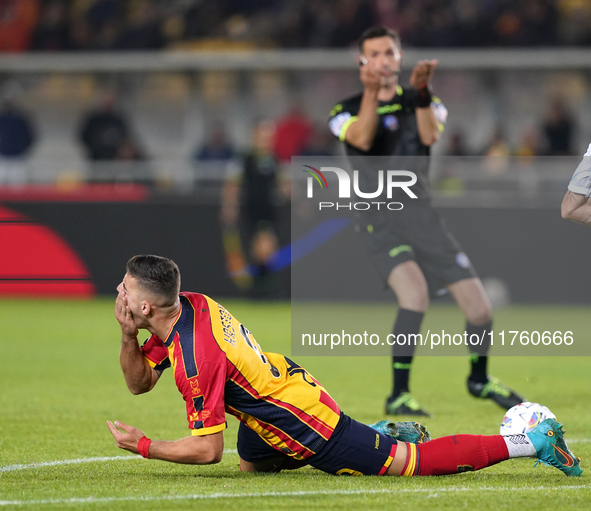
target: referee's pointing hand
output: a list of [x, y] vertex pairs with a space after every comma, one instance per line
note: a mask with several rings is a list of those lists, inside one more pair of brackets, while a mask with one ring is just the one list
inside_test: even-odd
[[383, 85], [384, 78], [372, 62], [367, 62], [360, 66], [360, 80], [363, 84], [365, 88], [378, 90]]

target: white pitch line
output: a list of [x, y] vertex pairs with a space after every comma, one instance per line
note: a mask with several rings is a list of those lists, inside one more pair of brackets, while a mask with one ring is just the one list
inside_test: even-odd
[[[56, 466], [85, 463], [98, 462], [117, 460], [135, 460], [142, 459], [142, 457], [137, 455], [131, 455], [127, 456], [97, 457], [82, 458], [74, 459], [58, 460], [28, 464], [19, 464], [4, 466], [0, 467], [0, 473], [5, 472], [9, 472], [21, 470], [33, 469]], [[237, 449], [228, 449], [223, 451], [226, 454], [237, 454]]]
[[73, 459], [60, 460], [41, 462], [30, 464], [17, 464], [0, 467], [0, 472], [8, 472], [22, 470], [33, 469], [45, 467], [64, 465], [84, 463], [97, 462], [116, 460], [130, 460], [142, 458], [138, 456], [115, 456], [111, 457], [96, 457]]
[[56, 504], [89, 504], [118, 502], [139, 501], [143, 502], [154, 501], [197, 500], [277, 497], [296, 497], [342, 495], [385, 494], [412, 494], [425, 493], [432, 494], [462, 492], [490, 492], [509, 491], [516, 492], [523, 491], [527, 492], [531, 491], [568, 490], [591, 489], [589, 485], [573, 486], [543, 487], [476, 487], [470, 488], [460, 487], [425, 489], [391, 489], [369, 490], [364, 489], [356, 490], [323, 490], [279, 492], [235, 493], [192, 494], [184, 495], [167, 495], [147, 497], [143, 496], [115, 497], [88, 497], [64, 499], [50, 499], [11, 501], [0, 501], [0, 506], [14, 506]]

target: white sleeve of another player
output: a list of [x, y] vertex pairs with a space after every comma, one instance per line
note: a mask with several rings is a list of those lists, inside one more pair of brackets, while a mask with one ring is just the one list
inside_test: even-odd
[[583, 195], [587, 197], [591, 196], [591, 143], [588, 149], [579, 165], [575, 171], [568, 186], [568, 190], [574, 193]]

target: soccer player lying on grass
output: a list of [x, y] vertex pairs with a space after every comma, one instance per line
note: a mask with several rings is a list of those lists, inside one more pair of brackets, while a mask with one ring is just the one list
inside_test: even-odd
[[568, 190], [563, 200], [561, 207], [561, 213], [563, 218], [572, 220], [591, 227], [591, 143], [588, 149], [579, 165], [575, 171], [568, 186]]
[[[208, 464], [220, 462], [223, 452], [223, 431], [226, 427], [225, 412], [235, 416], [241, 421], [237, 444], [241, 471], [276, 471], [309, 465], [331, 474], [380, 475], [438, 475], [477, 470], [514, 457], [535, 457], [569, 475], [582, 475], [578, 460], [564, 443], [561, 424], [549, 418], [527, 435], [496, 436], [454, 435], [423, 443], [423, 430], [408, 423], [390, 423], [382, 421], [370, 427], [348, 417], [315, 378], [288, 358], [277, 354], [262, 352], [253, 335], [224, 308], [208, 297], [197, 293], [180, 293], [180, 272], [175, 262], [158, 256], [144, 255], [130, 259], [116, 299], [115, 314], [122, 331], [120, 361], [128, 387], [133, 394], [148, 392], [155, 386], [163, 370], [172, 366], [176, 383], [185, 400], [191, 436], [174, 441], [151, 441], [138, 429], [118, 421], [107, 424], [119, 447], [146, 457], [179, 463]], [[138, 329], [146, 329], [153, 335], [140, 347], [138, 343]]]

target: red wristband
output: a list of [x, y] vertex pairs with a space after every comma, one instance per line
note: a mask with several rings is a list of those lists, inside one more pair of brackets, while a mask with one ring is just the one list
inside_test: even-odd
[[149, 453], [149, 448], [151, 444], [151, 440], [145, 436], [144, 436], [139, 440], [138, 445], [138, 452], [142, 457], [146, 458], [150, 458]]

